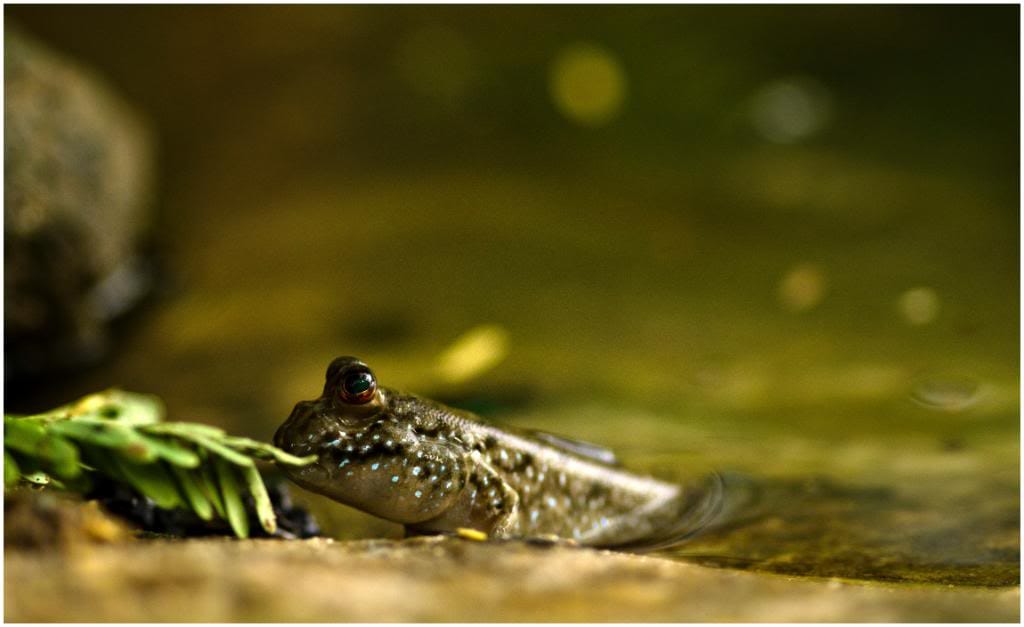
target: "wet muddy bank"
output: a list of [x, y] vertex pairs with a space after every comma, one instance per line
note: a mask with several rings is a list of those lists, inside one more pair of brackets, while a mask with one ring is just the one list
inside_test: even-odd
[[8, 551], [6, 562], [6, 621], [330, 621], [334, 622], [487, 621], [894, 621], [1017, 621], [1020, 590], [850, 584], [836, 580], [797, 579], [707, 568], [663, 559], [564, 546], [540, 547], [517, 542], [485, 543], [446, 538], [338, 542], [322, 539], [299, 541], [202, 539], [143, 541], [102, 546], [82, 545], [69, 552]]

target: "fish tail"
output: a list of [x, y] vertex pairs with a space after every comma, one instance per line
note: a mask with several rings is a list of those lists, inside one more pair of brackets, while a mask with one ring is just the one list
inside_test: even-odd
[[633, 552], [648, 552], [672, 547], [686, 542], [703, 533], [726, 524], [744, 511], [756, 496], [752, 483], [741, 475], [733, 473], [721, 473], [716, 471], [682, 487], [679, 495], [660, 509], [651, 532], [638, 539], [605, 547]]

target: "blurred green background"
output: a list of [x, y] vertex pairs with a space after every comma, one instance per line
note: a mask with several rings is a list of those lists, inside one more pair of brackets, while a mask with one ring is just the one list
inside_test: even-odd
[[[174, 419], [207, 421], [267, 440], [296, 401], [317, 396], [330, 358], [354, 353], [372, 365], [384, 385], [429, 394], [495, 418], [613, 445], [631, 467], [671, 477], [718, 468], [754, 477], [762, 487], [757, 513], [680, 551], [680, 558], [789, 573], [1002, 586], [1019, 581], [1019, 10], [1017, 6], [342, 7], [318, 6], [7, 6], [6, 18], [104, 77], [148, 118], [159, 139], [158, 242], [173, 290], [126, 330], [113, 357], [86, 373], [34, 381], [20, 402], [46, 407], [112, 385], [160, 394]], [[438, 357], [465, 333], [496, 364], [464, 382], [450, 374]], [[339, 538], [396, 533], [396, 529], [310, 497], [309, 501]]]

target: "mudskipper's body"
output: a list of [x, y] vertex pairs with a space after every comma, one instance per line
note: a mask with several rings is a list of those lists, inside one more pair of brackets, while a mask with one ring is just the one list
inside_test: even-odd
[[717, 511], [722, 496], [714, 479], [685, 487], [631, 474], [617, 467], [614, 457], [605, 449], [544, 434], [503, 428], [487, 424], [477, 417], [416, 396], [380, 388], [368, 367], [353, 357], [340, 357], [330, 364], [322, 397], [299, 403], [274, 437], [276, 446], [297, 455], [318, 454], [319, 460], [310, 466], [284, 469], [297, 484], [346, 504], [406, 526], [413, 533], [451, 532], [461, 528], [477, 529], [495, 537], [558, 536], [590, 545], [646, 548], [673, 543], [702, 528]]

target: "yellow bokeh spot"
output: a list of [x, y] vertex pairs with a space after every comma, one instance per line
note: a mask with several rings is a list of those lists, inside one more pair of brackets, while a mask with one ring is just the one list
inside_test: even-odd
[[465, 382], [492, 368], [504, 359], [508, 351], [508, 333], [501, 325], [485, 324], [472, 328], [457, 339], [438, 357], [437, 370], [442, 380], [448, 383], [456, 384]]
[[611, 121], [620, 113], [626, 97], [626, 77], [619, 62], [606, 50], [590, 44], [574, 44], [562, 50], [552, 65], [550, 75], [550, 87], [553, 100], [559, 111], [572, 122], [587, 126], [601, 126]]
[[933, 322], [939, 314], [940, 302], [938, 295], [933, 289], [926, 287], [916, 287], [906, 291], [899, 297], [898, 307], [905, 320], [912, 325], [924, 325]]
[[778, 297], [781, 304], [787, 309], [794, 312], [800, 312], [812, 309], [818, 305], [825, 297], [828, 281], [824, 269], [815, 264], [800, 264], [790, 269], [782, 278], [778, 286]]

